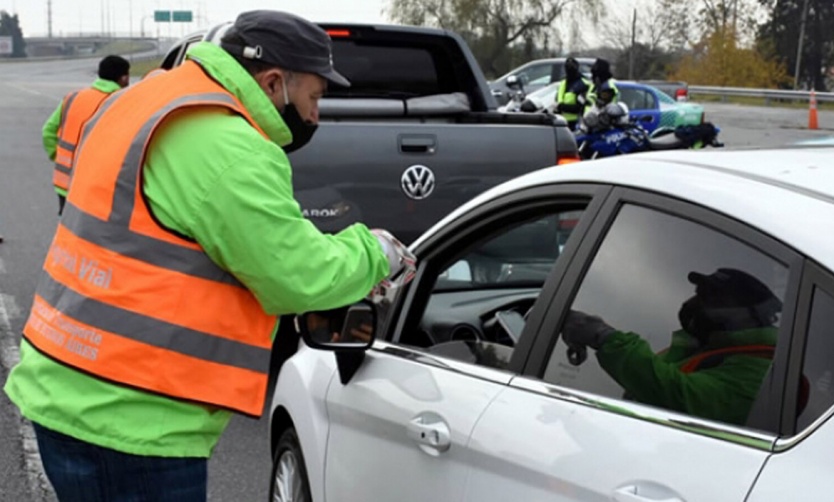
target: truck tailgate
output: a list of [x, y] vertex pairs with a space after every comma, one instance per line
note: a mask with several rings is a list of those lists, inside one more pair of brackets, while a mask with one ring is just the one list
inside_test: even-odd
[[322, 123], [309, 145], [291, 155], [295, 194], [306, 216], [324, 231], [333, 233], [359, 220], [369, 226], [388, 229], [404, 242], [409, 243], [456, 207], [489, 188], [518, 175], [557, 164], [556, 128], [533, 125], [469, 124], [434, 122], [397, 123], [350, 121]]

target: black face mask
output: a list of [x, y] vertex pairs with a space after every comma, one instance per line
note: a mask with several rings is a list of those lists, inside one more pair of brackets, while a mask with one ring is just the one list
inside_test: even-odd
[[297, 110], [294, 104], [290, 103], [285, 106], [284, 110], [281, 114], [283, 120], [287, 126], [291, 133], [293, 138], [291, 143], [282, 147], [286, 153], [290, 153], [299, 149], [306, 145], [312, 138], [317, 129], [317, 124], [312, 124], [303, 120]]
[[702, 343], [706, 343], [709, 334], [718, 328], [705, 313], [704, 305], [699, 297], [695, 296], [683, 303], [679, 311], [678, 315], [681, 326], [684, 330], [697, 338]]
[[578, 66], [571, 64], [565, 64], [565, 68], [566, 78], [569, 81], [573, 81], [579, 79], [581, 76]]

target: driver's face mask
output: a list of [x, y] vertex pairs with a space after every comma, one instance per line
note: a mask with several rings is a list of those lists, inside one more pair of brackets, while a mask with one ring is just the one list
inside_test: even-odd
[[702, 343], [706, 343], [709, 333], [716, 331], [719, 327], [706, 315], [703, 301], [696, 295], [683, 303], [679, 311], [678, 315], [681, 326], [684, 330], [697, 338]]
[[312, 138], [317, 129], [317, 124], [303, 120], [294, 104], [289, 101], [286, 79], [282, 77], [282, 83], [284, 103], [284, 110], [280, 113], [283, 120], [292, 134], [292, 142], [282, 147], [286, 153], [290, 153], [299, 149], [306, 145]]

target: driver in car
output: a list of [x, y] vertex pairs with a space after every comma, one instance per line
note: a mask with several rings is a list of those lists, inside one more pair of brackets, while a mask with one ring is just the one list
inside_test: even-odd
[[670, 347], [658, 353], [653, 352], [648, 342], [636, 333], [619, 330], [609, 325], [602, 318], [577, 311], [571, 311], [565, 321], [562, 334], [566, 344], [574, 350], [589, 347], [595, 349], [598, 363], [625, 391], [625, 398], [699, 417], [740, 425], [745, 423], [764, 377], [771, 364], [777, 338], [776, 320], [783, 304], [767, 286], [751, 275], [737, 269], [721, 268], [709, 275], [693, 272], [688, 273], [688, 281], [695, 286], [695, 295], [683, 302], [678, 315], [682, 329], [672, 333]]

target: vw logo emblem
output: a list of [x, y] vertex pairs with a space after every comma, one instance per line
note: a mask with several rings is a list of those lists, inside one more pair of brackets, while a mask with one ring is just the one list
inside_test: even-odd
[[425, 199], [431, 195], [435, 187], [435, 176], [431, 169], [422, 165], [413, 165], [406, 169], [401, 178], [401, 186], [404, 193], [410, 198], [417, 200]]

